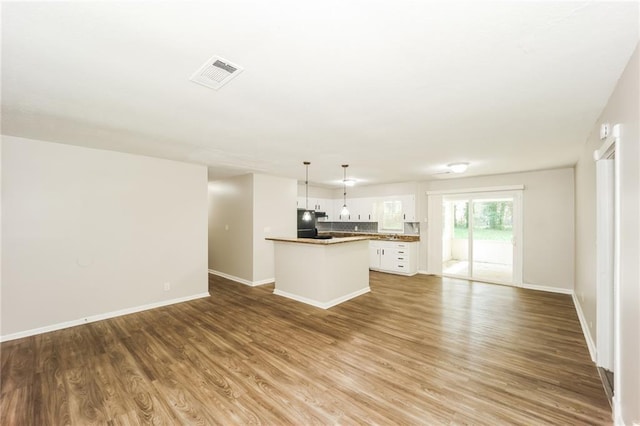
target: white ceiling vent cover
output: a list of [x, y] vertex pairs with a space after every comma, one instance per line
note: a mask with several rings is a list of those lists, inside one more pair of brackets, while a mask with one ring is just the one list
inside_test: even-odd
[[198, 69], [190, 78], [191, 81], [216, 90], [226, 84], [242, 72], [243, 68], [217, 56], [214, 56]]

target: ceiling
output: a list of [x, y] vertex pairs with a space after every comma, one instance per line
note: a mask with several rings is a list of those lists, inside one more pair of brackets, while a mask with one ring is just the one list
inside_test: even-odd
[[[342, 1], [304, 2], [291, 0], [253, 1], [222, 1], [200, 2], [2, 2], [2, 133], [12, 135], [178, 160], [208, 165], [210, 180], [251, 172], [304, 179], [304, 160], [311, 161], [309, 182], [328, 186], [340, 184], [343, 164], [349, 164], [348, 175], [364, 185], [451, 177], [441, 173], [449, 162], [469, 161], [468, 176], [572, 166], [640, 37], [637, 2], [492, 2]], [[217, 92], [189, 81], [190, 76], [214, 54], [244, 67], [244, 72]]]

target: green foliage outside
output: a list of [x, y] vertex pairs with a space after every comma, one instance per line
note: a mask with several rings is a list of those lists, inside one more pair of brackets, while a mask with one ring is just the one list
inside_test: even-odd
[[[506, 241], [511, 241], [512, 237], [512, 203], [503, 201], [478, 201], [474, 203], [474, 240], [481, 240]], [[469, 218], [468, 203], [464, 202], [458, 202], [453, 204], [454, 229], [454, 238], [460, 238], [464, 239], [468, 238], [468, 228]]]

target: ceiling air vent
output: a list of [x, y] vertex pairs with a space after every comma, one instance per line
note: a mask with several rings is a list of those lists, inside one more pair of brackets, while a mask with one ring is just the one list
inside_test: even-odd
[[223, 86], [242, 72], [243, 68], [217, 56], [214, 56], [196, 71], [190, 78], [191, 81], [216, 90]]

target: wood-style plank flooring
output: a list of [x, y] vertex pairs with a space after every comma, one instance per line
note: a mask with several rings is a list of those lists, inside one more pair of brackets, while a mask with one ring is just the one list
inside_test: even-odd
[[169, 424], [277, 425], [346, 424], [485, 424], [489, 425], [510, 424], [611, 424], [611, 411], [595, 367], [591, 362], [571, 297], [502, 286], [426, 276], [405, 277], [371, 272], [372, 292], [325, 311], [271, 294], [273, 285], [252, 288], [213, 276], [209, 277], [211, 297], [8, 342], [1, 344], [1, 378], [0, 425]]

